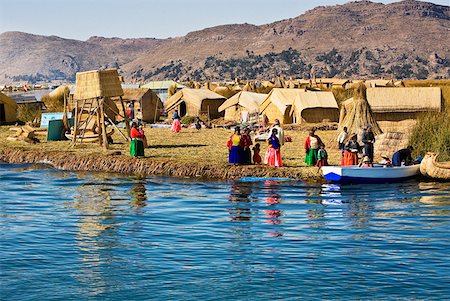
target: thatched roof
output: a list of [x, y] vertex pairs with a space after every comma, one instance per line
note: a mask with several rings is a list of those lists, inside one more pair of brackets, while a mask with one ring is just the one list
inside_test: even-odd
[[315, 83], [320, 84], [320, 83], [327, 84], [338, 85], [343, 86], [351, 81], [347, 79], [331, 78], [317, 78], [316, 80], [315, 78]]
[[373, 112], [378, 113], [411, 112], [434, 111], [442, 111], [441, 89], [438, 87], [395, 87], [393, 88], [368, 88], [366, 92], [368, 101]]
[[148, 83], [141, 86], [141, 88], [147, 88], [155, 90], [166, 90], [171, 86], [176, 85], [177, 89], [180, 89], [185, 87], [185, 86], [172, 80], [167, 80], [165, 81], [152, 81]]
[[296, 97], [302, 93], [306, 93], [304, 89], [293, 89], [273, 88], [262, 103], [260, 107], [260, 112], [264, 112], [264, 110], [268, 107], [270, 103], [273, 103], [281, 112], [285, 112], [288, 106], [293, 104]]
[[13, 99], [1, 92], [0, 93], [0, 103], [2, 103], [6, 105], [7, 106], [14, 107], [12, 108], [17, 109], [17, 105], [15, 101]]
[[124, 95], [123, 93], [122, 99], [125, 100], [139, 100], [144, 97], [144, 95], [150, 91], [152, 90], [148, 88], [124, 88], [123, 91]]
[[179, 91], [165, 101], [165, 108], [168, 112], [183, 101], [185, 101], [200, 109], [203, 101], [207, 99], [213, 100], [224, 101], [226, 98], [214, 92], [207, 89], [198, 89], [184, 88]]
[[88, 99], [100, 97], [107, 97], [122, 96], [123, 92], [117, 69], [108, 69], [106, 70], [96, 70], [84, 72], [78, 72], [76, 75], [76, 85], [75, 89], [74, 98], [76, 100]]
[[258, 111], [260, 105], [264, 100], [266, 98], [267, 94], [263, 94], [245, 91], [241, 91], [233, 96], [227, 100], [219, 107], [218, 111], [220, 112], [230, 107], [238, 104], [244, 107], [250, 111]]
[[365, 81], [365, 84], [367, 88], [373, 87], [393, 87], [394, 85], [394, 80], [392, 79], [378, 79], [374, 80], [369, 80]]
[[339, 109], [333, 93], [331, 92], [325, 92], [317, 91], [319, 92], [311, 91], [300, 93], [296, 96], [293, 105], [291, 109], [291, 115], [296, 110], [300, 116], [301, 112], [306, 109], [317, 108], [330, 108], [338, 110]]

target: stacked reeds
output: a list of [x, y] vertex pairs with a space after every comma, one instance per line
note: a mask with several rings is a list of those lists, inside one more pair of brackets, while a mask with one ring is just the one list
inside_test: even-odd
[[365, 85], [361, 82], [354, 90], [353, 100], [349, 102], [341, 107], [341, 113], [339, 125], [338, 132], [342, 131], [344, 127], [347, 127], [349, 133], [357, 133], [360, 138], [363, 130], [367, 125], [371, 125], [373, 133], [376, 135], [382, 134], [382, 131], [375, 119], [374, 115], [367, 100], [366, 95], [366, 89]]

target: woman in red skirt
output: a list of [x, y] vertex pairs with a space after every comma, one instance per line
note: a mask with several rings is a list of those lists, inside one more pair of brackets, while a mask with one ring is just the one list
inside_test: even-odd
[[358, 142], [357, 141], [357, 134], [353, 133], [350, 139], [347, 143], [344, 148], [344, 156], [342, 159], [342, 166], [358, 165], [358, 154], [360, 150], [360, 146]]
[[273, 130], [272, 128], [272, 134], [268, 140], [268, 148], [265, 155], [264, 164], [271, 166], [280, 167], [282, 166], [282, 162], [280, 150], [280, 142], [276, 135], [277, 135], [278, 131], [275, 127]]

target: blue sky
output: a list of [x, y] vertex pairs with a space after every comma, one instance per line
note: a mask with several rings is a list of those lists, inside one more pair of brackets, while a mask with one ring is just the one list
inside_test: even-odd
[[[308, 10], [320, 5], [328, 5], [343, 4], [349, 1], [340, 0], [236, 0], [91, 0], [0, 0], [0, 32], [11, 31], [21, 31], [29, 33], [44, 35], [54, 35], [69, 39], [85, 40], [92, 36], [130, 38], [149, 37], [164, 38], [184, 35], [188, 32], [218, 25], [238, 23], [263, 24], [298, 16]], [[432, 0], [433, 4], [450, 5], [450, 0]], [[377, 2], [390, 3], [395, 1], [373, 1]]]

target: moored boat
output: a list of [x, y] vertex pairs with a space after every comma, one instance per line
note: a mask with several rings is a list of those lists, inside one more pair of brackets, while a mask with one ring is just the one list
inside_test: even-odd
[[357, 166], [323, 166], [322, 171], [325, 179], [332, 182], [347, 183], [382, 183], [397, 182], [414, 177], [420, 174], [420, 165], [418, 164], [413, 165], [396, 167], [388, 167], [381, 165], [374, 165], [374, 167], [369, 168], [365, 168]]
[[442, 180], [450, 180], [450, 162], [438, 162], [436, 161], [438, 154], [432, 152], [428, 152], [424, 157], [421, 162], [420, 167], [420, 171], [424, 176], [435, 179]]

